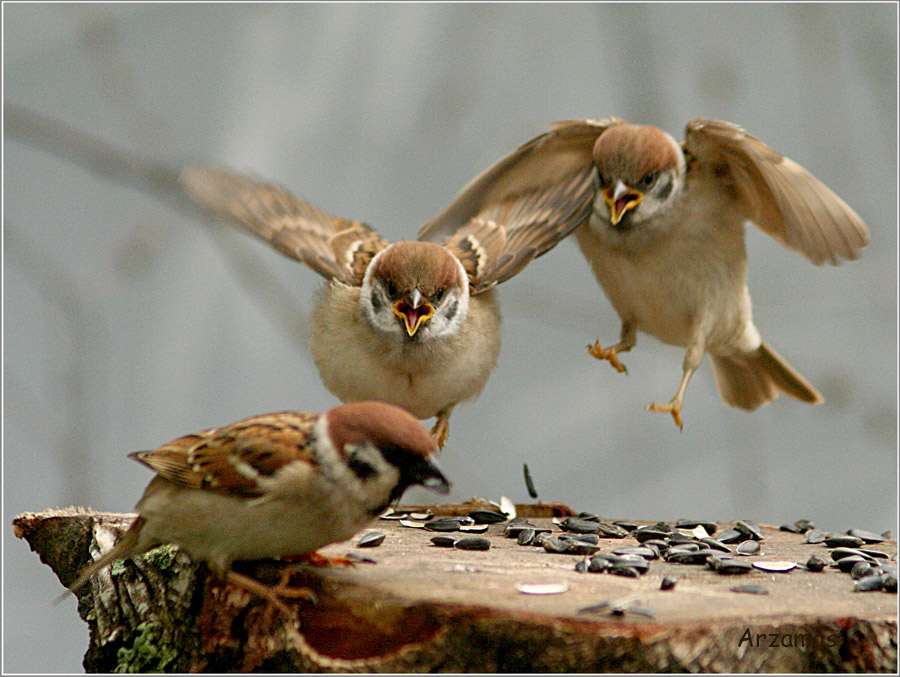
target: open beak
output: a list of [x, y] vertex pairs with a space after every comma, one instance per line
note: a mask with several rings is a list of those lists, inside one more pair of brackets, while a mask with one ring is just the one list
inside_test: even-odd
[[422, 324], [430, 319], [433, 315], [435, 310], [433, 305], [424, 299], [418, 289], [413, 289], [412, 293], [408, 296], [395, 302], [393, 306], [394, 313], [403, 321], [407, 332], [410, 337], [414, 336]]
[[613, 226], [617, 225], [627, 211], [637, 206], [645, 195], [640, 191], [631, 188], [620, 180], [617, 180], [614, 186], [603, 191], [603, 196], [604, 200], [608, 206], [610, 215], [610, 222]]

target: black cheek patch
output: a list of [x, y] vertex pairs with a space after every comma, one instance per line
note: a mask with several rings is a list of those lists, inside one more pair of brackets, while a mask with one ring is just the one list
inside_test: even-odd
[[445, 314], [447, 321], [451, 321], [456, 315], [458, 311], [459, 304], [459, 300], [454, 300], [452, 304], [448, 308]]
[[672, 191], [673, 187], [673, 181], [670, 175], [666, 175], [664, 179], [663, 178], [664, 183], [660, 187], [658, 191], [658, 199], [662, 201], [668, 198]]
[[381, 309], [383, 305], [383, 303], [380, 297], [380, 294], [377, 290], [373, 289], [370, 297], [373, 310], [377, 311]]
[[372, 477], [376, 474], [375, 468], [371, 465], [354, 454], [348, 461], [348, 466], [356, 475], [359, 479], [364, 481]]

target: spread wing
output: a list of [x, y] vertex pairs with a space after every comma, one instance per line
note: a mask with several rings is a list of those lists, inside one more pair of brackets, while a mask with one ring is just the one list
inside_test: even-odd
[[550, 131], [527, 142], [474, 178], [442, 212], [420, 230], [418, 240], [442, 241], [462, 262], [469, 276], [473, 294], [486, 290], [518, 273], [533, 259], [547, 252], [582, 223], [589, 216], [597, 187], [592, 155], [594, 141], [606, 128], [621, 121], [615, 117], [603, 120], [573, 120], [554, 124]]
[[179, 438], [152, 451], [133, 452], [129, 456], [154, 470], [159, 476], [184, 487], [245, 496], [259, 496], [264, 493], [256, 479], [273, 475], [284, 466], [295, 461], [313, 462], [307, 441], [319, 414], [303, 412], [282, 412], [248, 418], [222, 428], [206, 430]]
[[685, 151], [699, 163], [707, 180], [728, 181], [741, 214], [786, 247], [796, 250], [816, 265], [826, 262], [837, 265], [843, 259], [856, 259], [868, 240], [868, 229], [858, 215], [837, 195], [797, 163], [781, 155], [737, 126], [726, 122], [697, 119], [688, 123], [685, 136]]
[[185, 168], [180, 177], [181, 184], [195, 202], [208, 212], [245, 228], [270, 243], [282, 253], [304, 263], [323, 276], [351, 285], [360, 285], [366, 268], [374, 255], [389, 244], [378, 233], [360, 221], [352, 221], [332, 216], [274, 184], [261, 182], [228, 170], [202, 165]]

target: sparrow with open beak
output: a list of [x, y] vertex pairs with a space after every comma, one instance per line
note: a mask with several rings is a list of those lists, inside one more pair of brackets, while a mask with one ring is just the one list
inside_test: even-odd
[[748, 220], [785, 246], [796, 251], [816, 265], [856, 258], [868, 239], [868, 230], [860, 218], [844, 201], [802, 167], [731, 123], [698, 119], [688, 123], [683, 145], [656, 127], [629, 124], [619, 118], [563, 121], [530, 143], [538, 149], [517, 163], [518, 171], [543, 176], [548, 190], [553, 190], [555, 176], [564, 177], [584, 166], [592, 166], [598, 185], [592, 214], [586, 224], [574, 232], [577, 242], [621, 320], [620, 342], [605, 349], [597, 342], [588, 349], [595, 358], [607, 360], [620, 372], [625, 371], [617, 356], [634, 347], [638, 330], [650, 334], [664, 343], [686, 348], [681, 381], [674, 397], [666, 404], [650, 404], [650, 410], [670, 413], [681, 428], [684, 391], [706, 352], [710, 353], [720, 395], [728, 405], [751, 411], [775, 399], [781, 391], [809, 404], [822, 402], [821, 394], [764, 342], [752, 320], [750, 297], [746, 286], [747, 256], [743, 233]]
[[[510, 165], [506, 157], [474, 179], [437, 218], [422, 228], [418, 240], [389, 243], [364, 223], [334, 217], [280, 188], [222, 169], [198, 165], [184, 170], [180, 180], [197, 205], [250, 230], [286, 255], [303, 262], [329, 280], [311, 315], [310, 350], [323, 384], [343, 402], [376, 399], [400, 406], [421, 419], [437, 417], [432, 433], [442, 448], [447, 441], [449, 415], [458, 403], [476, 397], [483, 389], [500, 351], [500, 314], [493, 287], [517, 274], [532, 260], [548, 251], [589, 217], [597, 179], [590, 167], [581, 167], [564, 176], [549, 190], [531, 177], [511, 182], [502, 179]], [[440, 242], [425, 241], [438, 228]]]

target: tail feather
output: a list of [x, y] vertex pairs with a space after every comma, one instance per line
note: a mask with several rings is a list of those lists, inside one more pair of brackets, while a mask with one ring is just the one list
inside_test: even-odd
[[763, 342], [755, 352], [745, 355], [712, 355], [711, 357], [720, 395], [725, 402], [731, 406], [747, 410], [753, 410], [772, 401], [782, 392], [801, 401], [813, 404], [824, 402], [822, 395], [767, 344]]

